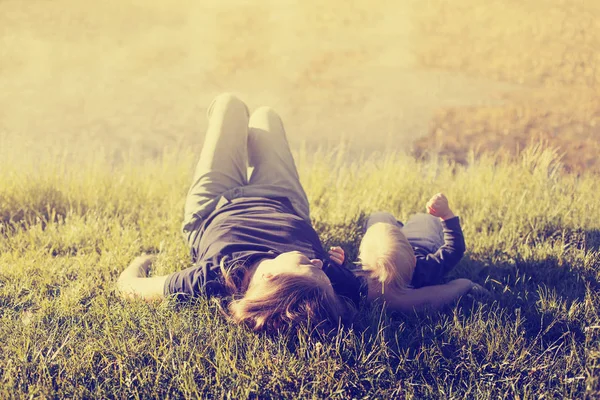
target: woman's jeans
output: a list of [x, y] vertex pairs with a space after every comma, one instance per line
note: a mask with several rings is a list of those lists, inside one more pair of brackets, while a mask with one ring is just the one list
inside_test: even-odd
[[281, 118], [274, 110], [268, 107], [258, 108], [251, 116], [245, 103], [233, 95], [226, 93], [215, 97], [207, 112], [209, 121], [207, 133], [190, 189], [186, 198], [183, 227], [183, 232], [188, 244], [192, 244], [204, 220], [218, 207], [229, 200], [242, 197], [285, 197], [289, 199], [297, 214], [304, 219], [310, 222], [308, 199], [301, 185], [295, 163], [290, 150]]

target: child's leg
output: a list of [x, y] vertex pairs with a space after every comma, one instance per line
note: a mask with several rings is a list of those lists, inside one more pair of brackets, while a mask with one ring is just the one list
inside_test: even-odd
[[207, 112], [209, 121], [207, 133], [191, 186], [186, 199], [184, 216], [183, 231], [189, 244], [192, 233], [196, 232], [203, 220], [214, 210], [219, 199], [223, 193], [234, 188], [245, 185], [247, 181], [247, 142], [249, 113], [246, 104], [233, 95], [225, 93], [216, 97], [211, 104]]
[[250, 118], [249, 124], [248, 153], [250, 165], [253, 169], [248, 186], [242, 189], [245, 196], [288, 197], [296, 212], [303, 218], [310, 222], [308, 198], [300, 182], [294, 159], [290, 150], [282, 120], [274, 110], [268, 107], [261, 107], [254, 112]]
[[387, 223], [401, 227], [403, 226], [401, 222], [397, 221], [395, 217], [391, 213], [387, 212], [375, 212], [370, 215], [365, 224], [363, 228], [363, 233], [374, 224], [381, 222]]
[[435, 253], [444, 244], [443, 229], [440, 219], [429, 214], [421, 213], [417, 213], [410, 217], [402, 229], [403, 232], [413, 247], [419, 247], [425, 249], [431, 253]]

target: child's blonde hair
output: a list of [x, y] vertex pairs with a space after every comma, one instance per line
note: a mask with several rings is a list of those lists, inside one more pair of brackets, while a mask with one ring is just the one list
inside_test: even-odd
[[416, 263], [415, 255], [412, 247], [398, 225], [380, 222], [368, 228], [361, 242], [359, 250], [359, 258], [361, 263], [362, 271], [371, 282], [379, 282], [382, 286], [382, 292], [387, 288], [404, 289], [410, 285]]

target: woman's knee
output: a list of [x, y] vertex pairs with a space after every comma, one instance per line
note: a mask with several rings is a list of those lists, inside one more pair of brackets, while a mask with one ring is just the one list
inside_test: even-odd
[[271, 130], [267, 128], [272, 128], [278, 125], [283, 126], [282, 120], [280, 116], [272, 107], [266, 106], [261, 106], [254, 111], [250, 117], [249, 127], [253, 127], [262, 128], [262, 129]]
[[221, 113], [226, 113], [229, 111], [239, 112], [244, 113], [248, 118], [249, 114], [247, 105], [239, 98], [235, 95], [229, 92], [225, 92], [218, 95], [214, 98], [209, 107], [207, 111], [208, 118], [210, 119], [212, 115], [216, 112]]

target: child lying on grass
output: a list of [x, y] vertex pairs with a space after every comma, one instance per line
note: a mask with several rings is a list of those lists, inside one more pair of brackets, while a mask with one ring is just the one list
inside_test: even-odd
[[360, 273], [366, 277], [369, 301], [380, 299], [384, 300], [390, 309], [404, 311], [427, 308], [439, 308], [469, 293], [480, 296], [488, 294], [487, 290], [468, 279], [456, 279], [444, 284], [441, 279], [461, 260], [465, 250], [465, 243], [459, 219], [450, 209], [446, 196], [440, 193], [432, 197], [426, 205], [428, 214], [420, 213], [411, 216], [405, 225], [395, 219], [392, 214], [385, 212], [378, 212], [371, 215], [367, 221], [364, 236], [360, 245], [359, 256], [362, 269]]

